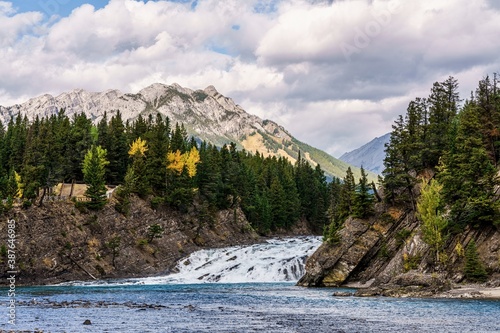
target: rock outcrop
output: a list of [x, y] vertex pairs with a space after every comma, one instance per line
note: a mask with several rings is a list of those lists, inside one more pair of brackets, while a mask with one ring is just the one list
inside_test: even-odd
[[464, 279], [463, 268], [465, 263], [464, 250], [471, 240], [475, 240], [480, 258], [490, 275], [490, 284], [498, 284], [500, 276], [500, 233], [494, 226], [469, 227], [459, 234], [450, 235], [447, 240], [442, 258], [439, 263], [435, 263], [435, 255], [428, 245], [422, 240], [419, 222], [411, 210], [404, 211], [378, 204], [378, 214], [368, 220], [349, 218], [339, 232], [340, 240], [338, 244], [324, 243], [306, 262], [306, 273], [297, 285], [312, 287], [330, 287], [351, 286], [359, 288], [369, 288], [358, 290], [358, 296], [375, 295], [398, 296], [410, 295], [426, 296], [449, 289], [452, 283], [460, 282]]

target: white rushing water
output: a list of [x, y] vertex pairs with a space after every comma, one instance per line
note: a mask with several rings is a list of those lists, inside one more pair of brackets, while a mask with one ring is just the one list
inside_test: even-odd
[[253, 283], [276, 282], [297, 282], [305, 273], [305, 260], [315, 252], [322, 242], [321, 237], [313, 236], [303, 236], [290, 238], [278, 238], [270, 239], [263, 243], [243, 246], [236, 246], [224, 248], [200, 250], [183, 259], [178, 262], [174, 273], [168, 275], [143, 278], [112, 280], [83, 281], [75, 281], [58, 284], [62, 286], [94, 286], [105, 285], [109, 286], [183, 284], [216, 283]]
[[277, 239], [271, 239], [264, 243], [245, 246], [238, 246], [226, 248], [201, 250], [180, 261], [177, 266], [178, 273], [160, 277], [155, 277], [140, 279], [145, 284], [182, 283], [216, 283], [274, 282], [297, 281], [305, 272], [305, 261], [321, 244], [321, 237], [301, 237]]

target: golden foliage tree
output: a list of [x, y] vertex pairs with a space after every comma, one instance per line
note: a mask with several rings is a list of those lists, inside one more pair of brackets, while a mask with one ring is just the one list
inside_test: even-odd
[[182, 173], [182, 170], [186, 167], [188, 174], [190, 178], [194, 177], [196, 174], [196, 166], [200, 161], [200, 155], [198, 150], [194, 147], [192, 147], [191, 150], [183, 154], [178, 150], [174, 152], [169, 152], [167, 155], [167, 169], [174, 171], [178, 174]]
[[439, 261], [439, 254], [445, 241], [445, 237], [443, 233], [448, 224], [447, 219], [441, 214], [442, 204], [441, 191], [443, 187], [437, 180], [432, 179], [430, 182], [425, 181], [422, 188], [420, 197], [417, 204], [417, 215], [422, 223], [421, 228], [424, 241], [432, 247], [436, 255], [436, 261]]
[[146, 140], [142, 140], [139, 136], [130, 146], [130, 148], [128, 153], [131, 157], [140, 156], [145, 156], [145, 153], [148, 149]]

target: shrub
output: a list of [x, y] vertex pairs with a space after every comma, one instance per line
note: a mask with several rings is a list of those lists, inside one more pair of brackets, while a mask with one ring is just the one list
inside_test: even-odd
[[162, 226], [158, 224], [154, 224], [150, 226], [149, 225], [147, 234], [148, 238], [147, 240], [149, 244], [150, 243], [152, 242], [154, 238], [161, 238], [163, 235], [164, 230]]

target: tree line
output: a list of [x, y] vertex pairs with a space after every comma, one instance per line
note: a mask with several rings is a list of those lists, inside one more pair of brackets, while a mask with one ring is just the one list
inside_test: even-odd
[[221, 147], [189, 137], [183, 124], [171, 124], [169, 118], [160, 115], [144, 117], [140, 115], [134, 122], [124, 122], [118, 110], [109, 118], [106, 112], [96, 125], [84, 113], [76, 114], [70, 119], [61, 109], [57, 114], [28, 121], [26, 116], [18, 115], [12, 118], [6, 127], [0, 124], [0, 186], [1, 210], [9, 209], [14, 198], [22, 198], [24, 207], [34, 204], [42, 205], [46, 197], [55, 185], [62, 182], [83, 182], [87, 184], [86, 196], [91, 200], [84, 205], [91, 209], [100, 209], [106, 204], [105, 185], [120, 185], [115, 192], [116, 200], [115, 209], [127, 215], [130, 205], [130, 196], [134, 194], [150, 201], [153, 207], [165, 205], [185, 213], [194, 211], [201, 225], [213, 223], [215, 211], [240, 207], [255, 230], [263, 234], [279, 229], [289, 229], [303, 218], [315, 232], [337, 229], [345, 217], [355, 211], [364, 217], [370, 210], [372, 199], [364, 171], [360, 184], [356, 185], [350, 168], [344, 180], [334, 178], [329, 184], [319, 164], [313, 167], [301, 156], [293, 163], [282, 157], [265, 157], [258, 152], [254, 154], [238, 149], [234, 142]]

